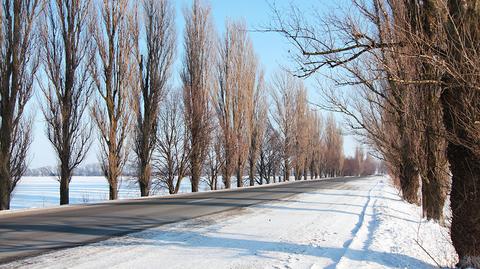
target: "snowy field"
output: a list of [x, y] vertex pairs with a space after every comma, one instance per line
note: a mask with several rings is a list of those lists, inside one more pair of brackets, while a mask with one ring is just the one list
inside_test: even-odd
[[437, 262], [442, 266], [453, 266], [456, 258], [446, 229], [435, 223], [422, 220], [420, 208], [402, 201], [396, 191], [384, 177], [372, 177], [367, 180], [348, 183], [355, 190], [337, 189], [325, 189], [294, 196], [287, 201], [267, 203], [215, 215], [163, 226], [85, 246], [55, 252], [5, 265], [3, 268], [17, 267], [26, 268], [293, 268], [435, 268]]
[[[54, 177], [23, 177], [20, 181], [12, 194], [11, 209], [16, 209], [39, 208], [59, 206], [59, 181]], [[74, 176], [70, 184], [70, 204], [77, 204], [97, 202], [108, 200], [109, 196], [109, 189], [107, 181], [104, 177], [86, 177]], [[139, 197], [140, 195], [139, 188], [135, 181], [124, 178], [121, 182], [119, 190], [119, 199]], [[183, 179], [179, 192], [189, 192], [191, 188], [189, 179]], [[168, 193], [165, 189], [158, 188], [152, 192], [159, 195]], [[208, 189], [207, 185], [203, 184], [199, 187], [202, 191]]]

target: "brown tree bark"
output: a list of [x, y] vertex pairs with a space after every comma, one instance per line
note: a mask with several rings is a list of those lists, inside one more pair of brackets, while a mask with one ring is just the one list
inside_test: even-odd
[[[477, 187], [480, 183], [480, 162], [478, 156], [467, 147], [465, 145], [449, 142], [447, 148], [447, 154], [452, 175], [452, 187], [450, 195], [450, 199], [452, 214], [451, 234], [452, 242], [460, 258], [460, 265], [463, 269], [469, 266], [475, 267], [480, 265], [480, 224], [477, 219], [480, 219], [480, 197]], [[461, 139], [474, 139], [466, 137], [467, 132], [460, 127], [454, 115], [458, 115], [458, 110], [464, 109], [461, 96], [465, 93], [466, 89], [456, 88], [445, 89], [442, 95], [442, 102], [444, 110], [444, 121], [447, 132], [454, 134]]]
[[291, 168], [290, 165], [290, 161], [288, 160], [284, 160], [284, 176], [283, 180], [284, 182], [289, 181], [290, 177], [290, 172]]
[[199, 190], [199, 183], [201, 175], [201, 164], [198, 157], [194, 159], [194, 157], [192, 157], [191, 160], [191, 188], [192, 192], [198, 192]]
[[60, 165], [63, 166], [60, 171], [60, 205], [69, 204], [69, 184], [72, 176], [69, 168], [68, 165]]
[[236, 172], [237, 186], [238, 187], [243, 187], [243, 173], [242, 169], [237, 166]]
[[144, 163], [140, 163], [140, 165], [138, 173], [138, 180], [140, 191], [141, 197], [145, 197], [150, 195], [151, 185], [151, 169], [150, 164]]
[[[249, 180], [249, 186], [254, 186], [255, 184], [255, 162], [249, 160], [249, 170], [248, 174]], [[261, 181], [263, 180], [263, 176], [261, 175], [259, 175]]]
[[[479, 82], [478, 75], [480, 64], [478, 55], [480, 40], [480, 12], [478, 8], [480, 1], [474, 0], [465, 2], [449, 0], [448, 5], [449, 16], [446, 25], [448, 58], [444, 59], [450, 64], [451, 72], [446, 73], [443, 79], [445, 85], [441, 97], [441, 101], [443, 109], [443, 120], [448, 137], [447, 154], [452, 175], [452, 187], [450, 197], [452, 213], [451, 236], [453, 244], [460, 258], [458, 266], [462, 268], [470, 267], [480, 268], [480, 211], [480, 192], [478, 188], [480, 181], [480, 157], [478, 143], [479, 128], [478, 121], [480, 113], [480, 94], [478, 88]], [[476, 71], [477, 75], [471, 75]]]

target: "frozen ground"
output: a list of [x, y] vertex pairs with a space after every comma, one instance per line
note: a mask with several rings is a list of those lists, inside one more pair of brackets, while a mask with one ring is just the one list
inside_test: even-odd
[[297, 195], [287, 201], [267, 203], [243, 209], [159, 227], [85, 246], [55, 252], [5, 265], [4, 267], [39, 268], [307, 268], [432, 268], [437, 266], [422, 247], [442, 266], [450, 266], [455, 263], [456, 258], [446, 230], [435, 223], [422, 221], [420, 209], [401, 200], [386, 178], [380, 177], [373, 177], [367, 180], [352, 182], [354, 190], [338, 189], [328, 189]]
[[[59, 183], [55, 177], [23, 177], [16, 187], [12, 196], [11, 209], [41, 208], [46, 207], [58, 206], [59, 202]], [[109, 196], [109, 189], [107, 181], [104, 177], [88, 177], [74, 176], [70, 184], [70, 204], [90, 203], [108, 200]], [[121, 181], [119, 192], [119, 199], [128, 198], [139, 197], [140, 193], [135, 181], [126, 178]], [[189, 192], [191, 189], [189, 179], [184, 179], [181, 185], [180, 192]], [[160, 194], [166, 194], [166, 189], [156, 189], [153, 193]], [[203, 190], [208, 189], [207, 185], [203, 184], [199, 187]]]

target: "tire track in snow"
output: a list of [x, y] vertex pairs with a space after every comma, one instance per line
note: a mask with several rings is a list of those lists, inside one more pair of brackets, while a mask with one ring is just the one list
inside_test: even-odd
[[364, 239], [359, 237], [361, 236], [363, 237], [365, 233], [365, 228], [368, 233], [368, 227], [365, 226], [365, 218], [367, 210], [373, 206], [371, 206], [372, 200], [372, 193], [379, 183], [378, 180], [375, 185], [369, 190], [368, 195], [367, 201], [365, 203], [359, 216], [359, 220], [355, 226], [351, 231], [352, 237], [351, 239], [346, 241], [343, 246], [343, 253], [336, 263], [334, 263], [327, 267], [327, 269], [340, 268], [349, 268], [349, 266], [346, 267], [342, 265], [348, 257], [348, 253], [352, 246], [357, 245], [363, 245]]

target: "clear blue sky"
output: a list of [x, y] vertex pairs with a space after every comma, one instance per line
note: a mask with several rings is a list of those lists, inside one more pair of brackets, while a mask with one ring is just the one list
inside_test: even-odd
[[[268, 24], [270, 20], [271, 11], [269, 5], [273, 1], [269, 0], [211, 0], [206, 2], [211, 6], [215, 26], [218, 34], [224, 33], [224, 24], [226, 19], [244, 19], [250, 29], [257, 29]], [[271, 33], [250, 32], [255, 50], [266, 73], [267, 79], [270, 75], [281, 67], [292, 67], [288, 55], [288, 50], [292, 49], [289, 44], [281, 35]], [[32, 111], [35, 117], [33, 136], [33, 142], [30, 151], [30, 167], [34, 168], [49, 165], [56, 165], [57, 160], [54, 152], [48, 140], [45, 135], [45, 125], [40, 111], [38, 108], [38, 98], [32, 98]], [[277, 7], [287, 7], [290, 3], [297, 6], [306, 11], [310, 11], [314, 8], [323, 13], [327, 14], [344, 1], [318, 0], [276, 0]], [[191, 5], [191, 1], [183, 0], [173, 0], [176, 10], [177, 36], [177, 54], [176, 69], [178, 69], [183, 48], [182, 40], [184, 23], [182, 11], [184, 7]], [[346, 155], [352, 155], [356, 143], [352, 137], [346, 137], [344, 146]], [[93, 163], [97, 162], [97, 149], [95, 143], [83, 164]], [[315, 89], [316, 83], [307, 80], [306, 84], [309, 89], [309, 95], [312, 102], [315, 102], [317, 90]], [[178, 82], [178, 72], [174, 72], [174, 80]], [[97, 139], [96, 134], [92, 138]]]

